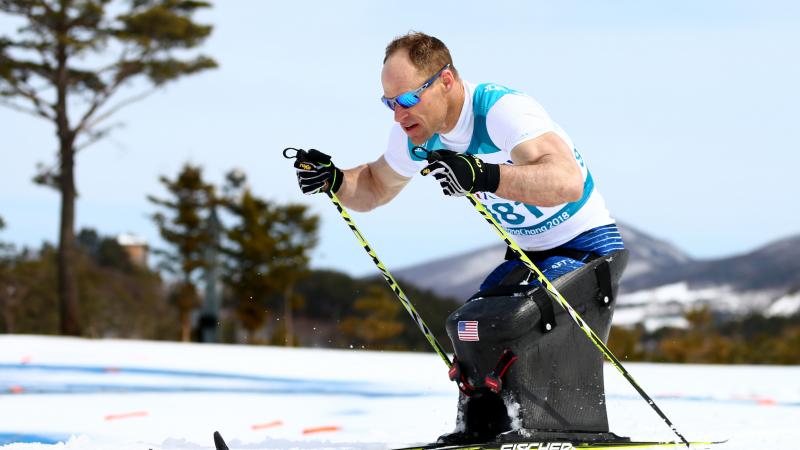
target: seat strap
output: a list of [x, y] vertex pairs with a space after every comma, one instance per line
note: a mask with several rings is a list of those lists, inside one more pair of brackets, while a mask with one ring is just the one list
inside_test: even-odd
[[610, 268], [610, 263], [606, 260], [596, 266], [594, 270], [599, 291], [597, 300], [603, 307], [609, 307], [614, 300]]
[[494, 393], [499, 394], [503, 387], [503, 378], [506, 373], [513, 363], [517, 361], [518, 357], [509, 349], [505, 349], [491, 373], [484, 378], [484, 385]]
[[472, 396], [476, 389], [471, 385], [461, 369], [457, 356], [454, 356], [452, 364], [448, 372], [448, 375], [451, 381], [455, 381], [459, 389], [462, 393], [468, 397]]
[[530, 297], [536, 304], [540, 312], [540, 328], [542, 333], [544, 334], [548, 333], [554, 329], [556, 325], [555, 316], [555, 312], [553, 306], [553, 302], [543, 290], [541, 290]]

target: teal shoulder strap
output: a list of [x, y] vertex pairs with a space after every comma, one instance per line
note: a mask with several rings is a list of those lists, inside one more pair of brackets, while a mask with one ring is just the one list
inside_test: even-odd
[[500, 148], [493, 143], [488, 133], [486, 125], [486, 117], [489, 111], [500, 98], [507, 94], [517, 92], [503, 86], [492, 83], [485, 83], [476, 86], [473, 99], [474, 126], [472, 139], [466, 152], [472, 154], [486, 154], [499, 152]]
[[[431, 138], [421, 146], [430, 151], [441, 149], [441, 142], [438, 134], [434, 134]], [[409, 137], [407, 140], [409, 155], [413, 161], [423, 161], [426, 159], [416, 155], [413, 149], [415, 146]]]
[[[500, 98], [507, 94], [517, 92], [503, 86], [491, 83], [484, 83], [476, 86], [473, 98], [474, 127], [471, 141], [466, 153], [473, 154], [487, 154], [501, 151], [490, 139], [486, 126], [486, 117], [489, 111]], [[441, 148], [441, 142], [438, 134], [435, 134], [422, 146], [429, 150], [435, 150]], [[409, 154], [412, 160], [417, 161], [422, 161], [423, 159], [416, 155], [412, 150], [415, 146], [409, 138], [407, 141]]]

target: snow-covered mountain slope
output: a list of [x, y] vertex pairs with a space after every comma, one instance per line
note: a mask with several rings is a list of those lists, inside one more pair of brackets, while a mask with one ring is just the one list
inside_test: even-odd
[[[429, 289], [441, 295], [463, 300], [476, 292], [481, 282], [490, 271], [503, 260], [505, 253], [505, 245], [499, 244], [465, 253], [394, 271], [398, 278], [422, 288]], [[619, 228], [630, 254], [625, 279], [640, 277], [693, 261], [689, 256], [669, 243], [652, 237], [628, 225], [618, 224]]]
[[765, 315], [770, 317], [781, 316], [791, 316], [800, 313], [800, 291], [796, 291], [792, 293], [789, 293], [775, 300], [768, 308]]
[[[800, 284], [800, 236], [784, 239], [742, 255], [710, 260], [696, 260], [674, 246], [625, 224], [618, 224], [629, 253], [629, 262], [620, 287], [620, 302], [614, 322], [618, 324], [649, 323], [649, 328], [667, 324], [676, 325], [684, 323], [683, 316], [688, 309], [706, 306], [715, 311], [736, 315], [757, 311], [775, 315], [788, 315], [800, 311], [800, 300], [786, 293], [795, 291]], [[475, 292], [483, 279], [504, 257], [504, 245], [498, 245], [396, 271], [396, 275], [405, 282], [429, 289], [441, 295], [463, 300]]]
[[650, 331], [666, 326], [677, 327], [684, 327], [688, 324], [684, 318], [688, 311], [705, 307], [715, 312], [739, 316], [750, 313], [767, 311], [780, 294], [780, 290], [739, 291], [729, 285], [725, 285], [693, 288], [686, 282], [680, 282], [629, 293], [623, 292], [618, 299], [613, 321], [614, 325], [631, 326], [641, 323]]

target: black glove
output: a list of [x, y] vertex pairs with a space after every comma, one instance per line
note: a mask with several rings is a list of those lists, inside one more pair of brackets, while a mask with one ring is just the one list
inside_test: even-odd
[[463, 196], [468, 193], [483, 192], [495, 192], [499, 186], [500, 176], [499, 165], [484, 162], [474, 155], [459, 153], [447, 150], [437, 150], [429, 153], [428, 161], [433, 161], [420, 172], [424, 177], [432, 173], [439, 182], [446, 196]]
[[299, 185], [303, 193], [308, 195], [323, 192], [331, 192], [336, 193], [342, 184], [343, 178], [343, 172], [334, 165], [331, 161], [331, 157], [315, 149], [311, 149], [307, 151], [298, 152], [294, 165], [297, 175]]

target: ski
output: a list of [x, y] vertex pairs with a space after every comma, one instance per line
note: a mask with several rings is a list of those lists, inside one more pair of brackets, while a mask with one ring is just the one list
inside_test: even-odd
[[[542, 441], [503, 443], [496, 442], [491, 443], [456, 445], [442, 445], [430, 444], [421, 446], [398, 448], [393, 450], [579, 450], [583, 449], [590, 450], [629, 450], [668, 449], [688, 449], [693, 450], [710, 449], [714, 446], [724, 444], [728, 440], [703, 442], [699, 441], [691, 441], [687, 444], [680, 442], [637, 441], [581, 442], [583, 443], [564, 441]], [[219, 432], [215, 431], [213, 437], [216, 450], [230, 450]]]
[[393, 450], [577, 450], [581, 449], [594, 450], [632, 450], [663, 449], [709, 449], [716, 445], [723, 444], [728, 441], [715, 441], [703, 442], [697, 441], [685, 443], [679, 442], [638, 441], [620, 442], [588, 442], [579, 443], [564, 441], [537, 441], [529, 442], [500, 443], [500, 442], [476, 444], [437, 446], [433, 445], [428, 445], [395, 449]]

